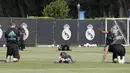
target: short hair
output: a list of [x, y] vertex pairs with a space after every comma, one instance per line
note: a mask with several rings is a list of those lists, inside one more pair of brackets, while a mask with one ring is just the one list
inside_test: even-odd
[[61, 51], [60, 56], [67, 56], [67, 53], [66, 52], [62, 52]]
[[9, 22], [9, 25], [11, 26], [15, 25], [14, 26], [16, 25], [14, 21]]

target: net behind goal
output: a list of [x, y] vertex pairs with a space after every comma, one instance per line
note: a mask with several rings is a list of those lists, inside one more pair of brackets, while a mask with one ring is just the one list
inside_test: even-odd
[[[106, 18], [105, 21], [105, 31], [110, 30], [112, 30], [116, 35], [116, 40], [113, 42], [116, 44], [123, 44], [128, 46], [129, 44], [129, 37], [130, 39], [129, 34], [130, 30], [129, 29], [129, 24], [130, 18]], [[106, 36], [106, 35], [105, 34], [105, 36]]]

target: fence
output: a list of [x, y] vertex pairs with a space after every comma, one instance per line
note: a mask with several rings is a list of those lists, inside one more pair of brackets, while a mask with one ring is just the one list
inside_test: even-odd
[[[97, 28], [100, 28], [105, 30], [105, 20], [57, 20], [41, 19], [36, 19], [20, 18], [12, 18], [13, 21], [16, 22], [18, 28], [21, 22], [25, 22], [27, 24], [27, 28], [29, 31], [29, 35], [27, 39], [26, 41], [25, 39], [26, 44], [36, 44], [40, 45], [47, 44], [78, 44], [76, 45], [80, 44], [80, 45], [88, 43], [91, 44], [104, 44], [105, 40], [105, 35], [98, 31], [97, 32]], [[0, 40], [0, 44], [5, 44], [6, 42], [6, 41], [4, 37], [4, 32], [6, 31], [8, 27], [8, 22], [9, 24], [10, 20], [9, 18], [0, 18], [0, 23], [1, 27], [0, 27], [2, 31], [0, 31], [0, 35], [1, 39]], [[125, 27], [120, 27], [123, 28]], [[125, 30], [124, 28], [123, 30]]]

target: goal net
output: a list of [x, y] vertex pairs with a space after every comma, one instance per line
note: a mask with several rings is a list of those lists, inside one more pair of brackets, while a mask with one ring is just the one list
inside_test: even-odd
[[[116, 34], [116, 40], [113, 42], [116, 44], [123, 44], [127, 46], [129, 45], [129, 37], [130, 39], [129, 35], [130, 29], [129, 31], [129, 26], [130, 18], [106, 18], [105, 21], [105, 31], [110, 30], [114, 31], [112, 32]], [[106, 35], [105, 36], [106, 38]], [[105, 41], [106, 41], [106, 40], [105, 39]]]

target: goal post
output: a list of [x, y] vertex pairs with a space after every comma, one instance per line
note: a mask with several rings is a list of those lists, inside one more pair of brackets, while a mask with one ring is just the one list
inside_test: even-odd
[[[105, 31], [109, 30], [107, 29], [112, 29], [115, 34], [116, 34], [116, 38], [115, 43], [123, 44], [129, 46], [130, 44], [130, 36], [129, 31], [130, 33], [129, 27], [130, 29], [129, 25], [130, 21], [130, 18], [106, 18], [105, 21]], [[105, 37], [107, 36], [106, 34]], [[106, 40], [105, 39], [105, 41], [106, 41]]]

